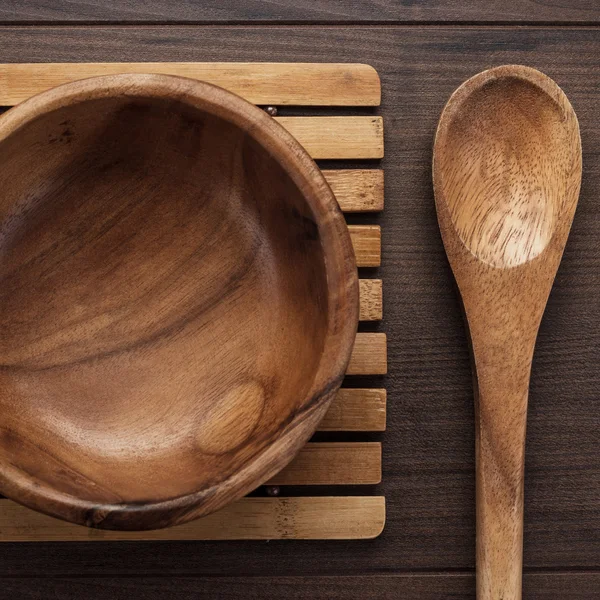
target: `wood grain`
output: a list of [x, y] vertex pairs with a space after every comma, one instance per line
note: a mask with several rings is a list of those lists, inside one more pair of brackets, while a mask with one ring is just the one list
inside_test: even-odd
[[[598, 404], [600, 346], [599, 253], [600, 111], [597, 58], [600, 54], [599, 34], [594, 28], [430, 27], [254, 27], [37, 27], [0, 29], [0, 61], [216, 60], [335, 61], [367, 62], [378, 68], [383, 84], [382, 114], [386, 122], [386, 208], [376, 219], [383, 229], [384, 258], [377, 276], [385, 281], [385, 319], [379, 326], [388, 333], [390, 373], [384, 380], [361, 377], [360, 387], [388, 387], [388, 426], [383, 438], [384, 477], [377, 491], [386, 496], [388, 511], [385, 533], [373, 543], [339, 542], [293, 542], [262, 544], [254, 542], [200, 543], [0, 544], [0, 574], [4, 588], [34, 598], [56, 589], [66, 597], [189, 597], [242, 596], [263, 598], [266, 581], [274, 597], [315, 598], [324, 590], [328, 597], [407, 598], [427, 600], [475, 598], [475, 481], [472, 382], [466, 336], [459, 305], [437, 226], [430, 173], [433, 136], [444, 102], [459, 84], [482, 69], [505, 63], [530, 63], [560, 82], [578, 113], [585, 152], [585, 174], [578, 211], [540, 331], [532, 376], [528, 419], [524, 591], [527, 600], [589, 600], [597, 592], [600, 561], [600, 469], [598, 462], [600, 415]], [[513, 13], [479, 2], [468, 5], [506, 19]], [[580, 4], [538, 4], [538, 10], [570, 10]], [[132, 20], [146, 9], [138, 3], [128, 5]], [[352, 222], [370, 223], [374, 217], [355, 217]], [[279, 582], [280, 576], [307, 575]], [[409, 9], [417, 11], [424, 3], [413, 3]], [[586, 11], [595, 15], [595, 2]], [[541, 13], [529, 11], [530, 19]]]
[[[62, 575], [44, 581], [45, 597], [80, 598], [93, 594], [94, 600], [127, 600], [138, 595], [149, 600], [162, 600], [177, 590], [177, 600], [223, 597], [224, 589], [231, 598], [244, 598], [250, 600], [264, 600], [266, 590], [275, 597], [296, 600], [308, 598], [326, 598], [332, 600], [346, 600], [353, 597], [360, 589], [360, 598], [367, 600], [395, 600], [400, 597], [404, 600], [475, 600], [475, 575], [468, 572], [408, 573], [360, 574], [304, 576], [276, 575], [214, 577], [208, 576], [162, 577], [155, 574], [142, 578], [127, 574], [117, 577], [70, 577]], [[566, 572], [526, 573], [524, 579], [524, 590], [528, 600], [593, 600], [600, 585], [600, 574], [592, 572]], [[3, 587], [8, 597], [26, 600], [40, 600], [39, 584], [26, 577], [4, 579]], [[31, 553], [30, 545], [22, 546]], [[372, 548], [373, 544], [365, 544]]]
[[359, 279], [359, 286], [360, 300], [359, 317], [361, 321], [374, 321], [381, 320], [383, 316], [382, 280], [376, 279]]
[[379, 169], [340, 169], [338, 170], [323, 170], [323, 174], [330, 185], [341, 207], [344, 212], [376, 212], [384, 209], [384, 171]]
[[[22, 23], [35, 24], [63, 22], [68, 23], [174, 23], [266, 23], [360, 23], [364, 24], [401, 23], [429, 25], [433, 23], [479, 23], [592, 24], [600, 20], [593, 0], [575, 0], [569, 3], [547, 2], [539, 0], [507, 0], [500, 9], [496, 4], [470, 0], [422, 0], [412, 3], [389, 0], [338, 0], [334, 1], [320, 0], [300, 4], [291, 0], [246, 0], [242, 3], [235, 0], [203, 0], [201, 7], [185, 0], [154, 0], [139, 2], [106, 3], [101, 0], [90, 0], [75, 5], [67, 0], [55, 0], [50, 3], [39, 0], [29, 0], [25, 3], [14, 0], [5, 0], [0, 9], [0, 20], [5, 23]], [[328, 57], [324, 48], [313, 49], [313, 55]]]
[[319, 425], [318, 431], [384, 431], [386, 427], [386, 389], [341, 388], [332, 402], [324, 418]]
[[314, 159], [380, 159], [384, 155], [383, 132], [383, 117], [370, 116], [281, 117], [274, 118], [294, 136]]
[[319, 443], [315, 442], [307, 444], [290, 464], [272, 478], [267, 484], [274, 485], [373, 485], [381, 482], [381, 442], [329, 442]]
[[[291, 133], [313, 159], [374, 159], [383, 157], [383, 123], [381, 117], [347, 116], [349, 117], [275, 117], [275, 120]], [[353, 196], [344, 200], [354, 208], [350, 210], [360, 209], [367, 204], [359, 199], [358, 203]], [[359, 189], [359, 194], [364, 192]], [[94, 120], [93, 115], [90, 120]]]
[[[315, 442], [306, 444], [288, 466], [273, 477], [266, 485], [369, 485], [381, 483], [381, 444], [377, 442], [333, 442], [319, 443]], [[385, 390], [343, 390], [334, 403], [333, 413], [325, 422], [325, 430], [385, 430]], [[359, 413], [358, 403], [367, 405]], [[10, 541], [2, 539], [3, 531], [0, 525], [0, 541]]]
[[350, 225], [348, 228], [354, 249], [356, 260], [357, 267], [378, 267], [381, 263], [381, 228], [377, 225]]
[[139, 63], [58, 63], [0, 64], [0, 106], [11, 106], [52, 87], [80, 79], [97, 76], [125, 73], [152, 73], [176, 75], [205, 81], [224, 88], [239, 95], [252, 103], [261, 105], [340, 106], [377, 106], [380, 102], [380, 84], [378, 75], [372, 67], [363, 64], [269, 63], [195, 63], [173, 62], [166, 65], [162, 63], [143, 62]]
[[347, 375], [383, 375], [387, 373], [387, 338], [385, 333], [358, 333], [356, 339], [350, 362], [346, 372]]
[[[80, 80], [37, 95], [2, 116], [0, 123], [0, 169], [4, 182], [0, 210], [0, 476], [0, 492], [32, 508], [79, 524], [110, 529], [154, 529], [181, 523], [211, 513], [259, 486], [285, 466], [313, 434], [343, 379], [355, 339], [359, 313], [358, 279], [351, 238], [334, 196], [316, 165], [296, 141], [263, 111], [220, 88], [182, 77], [124, 74]], [[355, 242], [372, 263], [369, 232], [357, 225]]]
[[10, 542], [150, 540], [267, 540], [290, 539], [367, 539], [377, 537], [383, 529], [385, 522], [385, 498], [378, 496], [344, 497], [244, 498], [207, 517], [192, 522], [166, 529], [140, 532], [110, 531], [85, 528], [40, 514], [8, 500], [0, 500], [0, 541]]
[[552, 79], [530, 67], [511, 65], [487, 70], [469, 79], [453, 93], [440, 118], [433, 153], [433, 178], [438, 219], [444, 244], [462, 299], [472, 349], [475, 402], [477, 493], [477, 600], [522, 600], [525, 437], [530, 373], [539, 326], [572, 223], [579, 196], [582, 171], [581, 142], [577, 118], [567, 97]]

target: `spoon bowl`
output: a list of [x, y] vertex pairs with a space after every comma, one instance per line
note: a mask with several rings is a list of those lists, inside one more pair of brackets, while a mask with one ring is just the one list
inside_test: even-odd
[[451, 96], [440, 118], [434, 146], [433, 175], [437, 214], [444, 246], [460, 292], [471, 343], [475, 386], [476, 418], [477, 518], [477, 596], [479, 600], [521, 600], [523, 493], [526, 420], [529, 380], [536, 337], [553, 281], [561, 259], [576, 208], [581, 180], [581, 145], [577, 118], [565, 94], [550, 78], [532, 68], [511, 65], [491, 69], [469, 79]]
[[448, 126], [445, 152], [439, 166], [452, 223], [464, 245], [477, 259], [499, 268], [518, 266], [534, 258], [545, 249], [552, 238], [565, 195], [565, 185], [572, 167], [572, 154], [566, 151], [572, 131], [564, 121], [564, 108], [529, 79], [513, 77], [490, 78], [474, 89], [456, 107], [456, 114], [448, 114]]

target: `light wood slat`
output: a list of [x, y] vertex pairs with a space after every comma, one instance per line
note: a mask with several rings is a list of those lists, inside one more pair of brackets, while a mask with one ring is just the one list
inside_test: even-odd
[[383, 375], [387, 373], [387, 339], [385, 333], [363, 333], [357, 334], [355, 343], [349, 365], [346, 372], [347, 375]]
[[378, 484], [381, 480], [381, 444], [377, 442], [338, 443], [330, 442], [322, 443], [308, 443], [290, 464], [269, 481], [267, 485], [357, 485]]
[[386, 389], [361, 389], [341, 388], [331, 404], [327, 413], [319, 426], [319, 431], [384, 431], [386, 427]]
[[348, 227], [352, 241], [358, 267], [378, 267], [381, 263], [381, 231], [380, 226], [374, 225], [349, 225]]
[[287, 129], [303, 146], [314, 159], [382, 159], [384, 154], [383, 141], [383, 121], [381, 117], [373, 116], [319, 116], [317, 117], [274, 117], [277, 121]]
[[300, 539], [365, 539], [377, 537], [383, 530], [385, 523], [385, 498], [380, 496], [360, 497], [344, 497], [245, 498], [211, 515], [186, 524], [155, 531], [131, 532], [97, 530], [68, 523], [38, 513], [8, 500], [0, 500], [0, 542], [90, 541], [151, 540], [237, 540]]
[[199, 79], [225, 88], [258, 105], [375, 106], [380, 105], [381, 91], [379, 76], [373, 67], [364, 64], [308, 63], [36, 63], [32, 64], [0, 64], [0, 104], [8, 106], [18, 103], [37, 93], [67, 82], [94, 76], [123, 73], [162, 73]]
[[376, 212], [384, 209], [384, 171], [376, 169], [341, 169], [339, 170], [322, 170], [323, 174], [334, 192], [342, 210], [346, 212]]
[[381, 320], [383, 315], [382, 280], [378, 279], [361, 279], [359, 282], [360, 306], [359, 317], [361, 321], [374, 321]]

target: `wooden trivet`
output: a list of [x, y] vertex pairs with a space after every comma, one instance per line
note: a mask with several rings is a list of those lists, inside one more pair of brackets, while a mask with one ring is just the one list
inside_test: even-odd
[[[114, 532], [90, 529], [44, 516], [6, 499], [0, 499], [0, 541], [178, 540], [289, 539], [360, 539], [377, 537], [385, 524], [385, 499], [380, 496], [334, 496], [247, 497], [210, 516], [179, 526], [151, 532]], [[0, 106], [11, 106], [49, 88], [74, 80], [100, 75], [133, 72], [174, 74], [204, 80], [232, 91], [258, 105], [268, 106], [268, 113], [275, 115], [277, 106], [309, 107], [376, 106], [380, 104], [380, 80], [372, 66], [358, 64], [264, 63], [150, 63], [48, 64], [0, 64]], [[381, 482], [381, 444], [377, 442], [314, 442], [306, 445], [295, 460], [267, 484], [271, 486], [301, 486], [372, 485]], [[315, 160], [350, 160], [379, 159], [383, 157], [383, 122], [380, 116], [273, 116], [299, 140]], [[386, 419], [386, 393], [384, 389], [341, 388], [321, 426], [319, 431], [340, 432], [384, 431]], [[355, 169], [333, 169], [322, 170], [344, 212], [361, 213], [382, 211], [384, 200], [383, 171], [375, 168]], [[358, 333], [347, 375], [383, 375], [388, 371], [385, 333]], [[381, 231], [377, 225], [349, 225], [359, 267], [379, 267], [381, 259]], [[360, 321], [382, 320], [382, 280], [365, 278], [360, 280]]]

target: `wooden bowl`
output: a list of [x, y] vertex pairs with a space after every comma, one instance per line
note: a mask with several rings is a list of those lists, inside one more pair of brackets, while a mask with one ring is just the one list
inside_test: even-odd
[[111, 529], [153, 529], [181, 523], [216, 510], [262, 484], [290, 461], [314, 431], [341, 382], [350, 357], [358, 322], [358, 283], [354, 256], [346, 224], [332, 193], [316, 165], [296, 141], [266, 113], [223, 89], [189, 79], [156, 75], [120, 75], [83, 80], [42, 93], [4, 114], [0, 125], [0, 493], [47, 514], [89, 526]]

